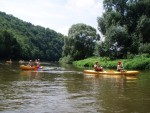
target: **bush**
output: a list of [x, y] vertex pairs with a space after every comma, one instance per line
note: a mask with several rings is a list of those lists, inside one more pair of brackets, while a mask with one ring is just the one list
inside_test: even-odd
[[64, 57], [59, 60], [60, 63], [71, 64], [72, 64], [73, 60], [69, 54], [68, 56]]
[[139, 48], [139, 53], [143, 54], [144, 53], [150, 54], [150, 43], [144, 43], [146, 44], [141, 44]]
[[127, 69], [150, 69], [150, 59], [149, 54], [141, 54], [143, 55], [138, 55], [134, 57], [132, 58], [134, 59], [124, 59], [110, 60], [109, 58], [103, 57], [92, 57], [82, 60], [73, 62], [73, 65], [81, 67], [93, 67], [93, 65], [94, 65], [96, 61], [98, 61], [100, 65], [104, 68], [107, 68], [116, 69], [117, 63], [118, 61], [122, 61], [123, 63], [124, 68]]

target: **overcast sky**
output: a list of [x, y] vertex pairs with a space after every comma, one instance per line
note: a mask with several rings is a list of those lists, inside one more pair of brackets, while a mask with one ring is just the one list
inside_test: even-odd
[[55, 30], [55, 31], [63, 34], [66, 35], [68, 34], [68, 30], [73, 24], [82, 23], [89, 25], [97, 29], [97, 17], [102, 15], [103, 9], [103, 0], [0, 0], [0, 11], [7, 13], [5, 14], [10, 14], [24, 21], [29, 22], [35, 25], [38, 25]]

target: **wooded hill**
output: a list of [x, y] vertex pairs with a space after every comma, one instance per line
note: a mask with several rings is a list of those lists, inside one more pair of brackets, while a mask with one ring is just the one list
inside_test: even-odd
[[55, 31], [48, 28], [45, 28], [40, 26], [36, 26], [28, 22], [26, 22], [17, 18], [12, 15], [9, 15], [3, 12], [0, 12], [0, 59], [17, 59], [35, 59], [39, 58], [43, 60], [54, 61], [58, 61], [61, 56], [62, 50], [62, 48], [64, 44], [64, 38], [65, 36]]

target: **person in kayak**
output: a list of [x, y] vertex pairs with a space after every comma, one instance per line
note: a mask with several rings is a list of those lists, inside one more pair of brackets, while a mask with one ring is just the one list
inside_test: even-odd
[[37, 66], [40, 67], [40, 59], [38, 59], [37, 62]]
[[35, 62], [35, 68], [40, 69], [40, 59], [36, 59]]
[[96, 71], [103, 71], [103, 67], [99, 66], [99, 63], [97, 61], [94, 65], [95, 72]]
[[29, 60], [28, 66], [31, 66], [32, 68], [33, 64], [32, 60]]
[[118, 72], [123, 71], [123, 65], [121, 61], [119, 61], [117, 65], [117, 71], [120, 71]]

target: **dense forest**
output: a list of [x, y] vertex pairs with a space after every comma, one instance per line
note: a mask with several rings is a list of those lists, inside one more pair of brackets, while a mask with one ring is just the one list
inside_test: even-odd
[[105, 11], [102, 17], [98, 17], [98, 27], [100, 31], [104, 36], [105, 37], [105, 41], [101, 43], [99, 43], [97, 48], [99, 48], [99, 55], [102, 56], [108, 56], [111, 58], [126, 58], [131, 57], [135, 55], [142, 54], [150, 54], [150, 27], [150, 0], [103, 0], [103, 4]]
[[3, 12], [0, 12], [0, 59], [16, 59], [14, 60], [21, 59], [34, 59], [39, 58], [43, 60], [54, 61], [58, 61], [61, 56], [62, 50], [62, 48], [64, 44], [64, 38], [65, 36], [52, 30], [48, 28], [45, 28], [40, 26], [36, 26], [30, 23], [26, 22], [23, 21], [11, 15], [9, 15]]
[[[150, 0], [104, 0], [103, 2], [103, 6], [105, 11], [102, 16], [97, 18], [98, 28], [98, 29], [102, 34], [103, 38], [96, 34], [95, 30], [89, 26], [87, 26], [83, 24], [77, 24], [72, 26], [69, 30], [68, 37], [65, 38], [64, 46], [63, 51], [63, 57], [60, 61], [68, 63], [70, 62], [83, 59], [92, 56], [107, 57], [114, 60], [115, 59], [123, 59], [132, 58], [137, 55], [147, 54], [146, 55], [148, 58], [150, 54]], [[104, 40], [100, 39], [104, 38]], [[67, 49], [71, 49], [70, 51]]]

